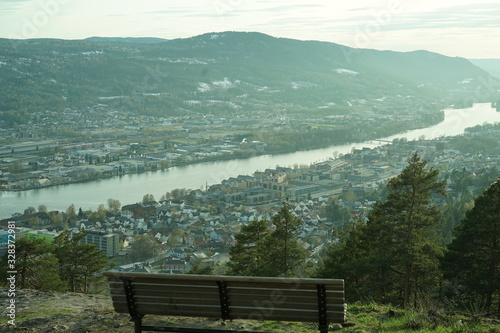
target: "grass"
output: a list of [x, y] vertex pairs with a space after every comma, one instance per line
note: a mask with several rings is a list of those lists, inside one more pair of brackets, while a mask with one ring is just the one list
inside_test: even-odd
[[[16, 315], [15, 321], [18, 322], [24, 321], [36, 318], [45, 317], [49, 318], [54, 317], [59, 315], [75, 313], [74, 312], [73, 310], [65, 309], [59, 309], [57, 310], [48, 310], [35, 312], [23, 315]], [[1, 317], [0, 318], [0, 324], [2, 324], [7, 323], [10, 319], [9, 317], [3, 316]]]
[[500, 321], [492, 319], [486, 318], [479, 320], [473, 317], [456, 314], [447, 314], [434, 310], [415, 310], [409, 311], [398, 309], [376, 304], [356, 304], [348, 306], [348, 321], [356, 325], [342, 329], [342, 333], [382, 332], [426, 332], [447, 333], [500, 332]]
[[313, 332], [318, 332], [316, 324], [307, 323], [303, 323], [287, 322], [286, 323], [275, 321], [265, 321], [255, 325], [253, 327], [254, 330], [259, 330], [280, 333], [292, 333]]
[[[412, 333], [428, 333], [432, 332], [441, 333], [489, 333], [500, 332], [500, 319], [484, 318], [479, 319], [475, 315], [454, 314], [443, 313], [436, 310], [430, 310], [408, 311], [389, 306], [370, 303], [356, 303], [348, 305], [347, 318], [347, 325], [341, 329], [338, 324], [332, 324], [333, 329], [338, 328], [340, 333], [370, 333], [375, 332]], [[242, 320], [228, 321], [222, 325], [220, 320], [211, 319], [175, 317], [163, 318], [161, 324], [178, 327], [195, 327], [209, 329], [243, 330], [264, 332], [283, 333], [318, 333], [317, 324], [313, 323], [285, 322], [275, 321], [250, 321]]]
[[[339, 332], [346, 333], [363, 333], [382, 332], [405, 333], [411, 332], [420, 333], [487, 333], [500, 332], [500, 320], [489, 318], [478, 319], [478, 317], [473, 315], [466, 315], [454, 313], [450, 314], [441, 312], [433, 309], [417, 310], [405, 310], [399, 309], [389, 306], [370, 303], [370, 304], [355, 303], [348, 306], [347, 317], [347, 322], [351, 324], [339, 330]], [[245, 321], [244, 325], [245, 329], [256, 331], [279, 333], [318, 333], [317, 324], [313, 323], [304, 323], [269, 321]]]
[[[338, 331], [344, 333], [370, 333], [374, 332], [415, 333], [433, 332], [440, 333], [487, 333], [500, 332], [500, 319], [489, 318], [477, 313], [473, 309], [464, 313], [447, 313], [432, 308], [409, 311], [390, 306], [371, 303], [355, 303], [347, 305], [347, 325]], [[318, 333], [317, 323], [282, 322], [278, 321], [254, 321], [238, 320], [222, 323], [220, 319], [210, 318], [168, 317], [160, 316], [146, 316], [146, 321], [152, 320], [153, 325], [165, 326], [254, 331], [280, 333]], [[16, 316], [16, 322], [22, 322], [37, 318], [53, 318], [57, 316], [67, 314], [80, 314], [70, 309], [45, 309], [47, 310]], [[105, 317], [100, 321], [103, 326], [114, 324], [116, 319]], [[123, 316], [124, 327], [131, 327], [127, 317]], [[4, 324], [10, 319], [6, 316], [1, 316], [0, 324]], [[107, 315], [114, 312], [111, 308], [107, 309], [103, 312]]]

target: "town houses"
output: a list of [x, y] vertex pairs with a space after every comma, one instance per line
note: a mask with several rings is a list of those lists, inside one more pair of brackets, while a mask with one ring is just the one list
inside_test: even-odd
[[[353, 221], [365, 218], [372, 205], [379, 199], [386, 180], [398, 174], [405, 166], [407, 156], [417, 150], [433, 167], [438, 168], [446, 181], [448, 194], [453, 196], [462, 184], [463, 179], [488, 179], [489, 173], [499, 167], [500, 160], [497, 155], [487, 153], [477, 154], [465, 153], [458, 149], [441, 149], [448, 144], [449, 137], [434, 140], [402, 141], [371, 149], [356, 149], [340, 158], [327, 160], [304, 167], [279, 167], [258, 171], [251, 175], [241, 175], [226, 179], [203, 190], [175, 190], [157, 200], [147, 197], [141, 202], [123, 205], [120, 209], [108, 210], [98, 219], [88, 212], [80, 211], [75, 221], [67, 226], [74, 233], [82, 231], [88, 232], [85, 242], [98, 244], [107, 256], [120, 263], [117, 269], [165, 272], [186, 272], [196, 266], [216, 269], [228, 260], [229, 249], [235, 244], [235, 236], [242, 226], [256, 220], [267, 220], [269, 229], [273, 230], [272, 217], [284, 200], [288, 200], [292, 213], [303, 221], [299, 236], [301, 245], [312, 254], [311, 260], [317, 260], [323, 246], [335, 240], [332, 230]], [[8, 220], [16, 223], [18, 235], [33, 238], [42, 238], [48, 241], [60, 232], [54, 225], [51, 217], [55, 212], [32, 212], [28, 214], [18, 214], [0, 222], [3, 226]], [[156, 254], [143, 262], [129, 263], [127, 257], [133, 243], [139, 235], [148, 235], [155, 240]], [[482, 189], [471, 181], [467, 188], [475, 194]], [[5, 243], [6, 231], [0, 231], [0, 243]], [[33, 220], [38, 224], [29, 228]]]

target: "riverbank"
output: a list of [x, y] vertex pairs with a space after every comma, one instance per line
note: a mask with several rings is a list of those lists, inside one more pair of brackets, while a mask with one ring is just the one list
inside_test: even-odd
[[[0, 162], [0, 191], [9, 192], [25, 191], [86, 182], [92, 182], [109, 178], [186, 166], [195, 164], [247, 159], [259, 156], [299, 153], [329, 147], [333, 145], [351, 145], [360, 140], [375, 140], [382, 136], [394, 135], [401, 131], [435, 124], [443, 119], [445, 113], [441, 112], [430, 117], [414, 116], [419, 121], [395, 120], [390, 124], [386, 124], [376, 117], [373, 126], [369, 126], [369, 119], [360, 115], [360, 121], [342, 119], [321, 123], [311, 120], [310, 124], [291, 125], [285, 128], [266, 130], [249, 129], [237, 135], [233, 134], [222, 138], [203, 139], [202, 133], [198, 138], [188, 137], [184, 140], [177, 139], [152, 142], [123, 144], [109, 141], [87, 143], [77, 142], [65, 143], [44, 149], [42, 155], [36, 142], [26, 143], [12, 149], [12, 155]], [[15, 154], [16, 149], [24, 152]], [[154, 139], [149, 135], [149, 140]]]
[[[141, 201], [145, 194], [153, 194], [157, 200], [164, 194], [177, 188], [194, 189], [205, 188], [206, 185], [218, 184], [224, 180], [241, 175], [250, 175], [257, 171], [280, 166], [307, 165], [332, 158], [341, 154], [350, 153], [354, 147], [359, 149], [364, 147], [375, 148], [383, 143], [367, 141], [359, 143], [333, 146], [326, 148], [283, 154], [271, 155], [267, 154], [239, 159], [229, 158], [223, 161], [202, 162], [170, 167], [165, 171], [150, 171], [137, 174], [130, 174], [87, 182], [41, 188], [32, 190], [16, 192], [0, 192], [0, 199], [2, 203], [0, 210], [0, 216], [7, 218], [17, 212], [21, 212], [29, 206], [36, 207], [43, 204], [51, 210], [64, 210], [72, 204], [83, 209], [95, 209], [100, 204], [106, 203], [109, 198], [116, 199], [123, 203], [133, 203]], [[430, 139], [448, 135], [453, 136], [463, 133], [465, 128], [500, 121], [500, 114], [488, 104], [477, 104], [472, 108], [457, 110], [445, 110], [445, 120], [437, 125], [426, 128], [392, 136], [382, 139], [391, 142], [395, 138], [405, 136], [409, 141], [423, 137]]]
[[[4, 185], [0, 186], [0, 192], [18, 192], [41, 189], [72, 184], [87, 183], [128, 175], [141, 174], [150, 172], [167, 171], [173, 168], [184, 167], [197, 164], [244, 160], [259, 156], [291, 154], [301, 153], [325, 148], [332, 145], [324, 145], [322, 146], [304, 150], [284, 149], [278, 149], [270, 151], [260, 151], [256, 150], [248, 151], [237, 151], [231, 154], [222, 154], [214, 156], [198, 157], [189, 159], [185, 161], [170, 160], [167, 167], [163, 167], [162, 160], [152, 161], [144, 161], [143, 167], [129, 169], [114, 167], [113, 171], [109, 171], [106, 164], [96, 164], [88, 167], [102, 168], [103, 172], [93, 171], [88, 173], [84, 172], [79, 173], [76, 178], [59, 176], [54, 178], [49, 178], [43, 174], [44, 169], [34, 172], [29, 172], [19, 175], [13, 174], [10, 181], [8, 175], [3, 178]], [[337, 142], [336, 145], [350, 145], [356, 143], [350, 142]], [[70, 174], [72, 168], [70, 167], [64, 174]], [[83, 168], [79, 164], [72, 169]], [[378, 141], [374, 138], [369, 141]], [[8, 181], [10, 185], [5, 185]]]

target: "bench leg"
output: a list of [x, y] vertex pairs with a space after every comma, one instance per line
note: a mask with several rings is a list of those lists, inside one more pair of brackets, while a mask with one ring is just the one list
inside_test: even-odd
[[327, 307], [327, 302], [325, 285], [318, 284], [317, 287], [318, 310], [318, 326], [319, 324], [318, 330], [319, 328], [320, 333], [327, 333], [328, 331]]
[[142, 318], [135, 318], [131, 320], [135, 321], [134, 322], [134, 332], [137, 333], [142, 333]]

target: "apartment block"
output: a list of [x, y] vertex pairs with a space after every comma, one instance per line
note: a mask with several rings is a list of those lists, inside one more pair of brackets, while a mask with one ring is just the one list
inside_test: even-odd
[[113, 257], [118, 255], [119, 249], [119, 238], [118, 234], [111, 234], [103, 232], [88, 232], [86, 236], [80, 241], [88, 244], [96, 244], [98, 249], [103, 251], [105, 255], [109, 258]]

